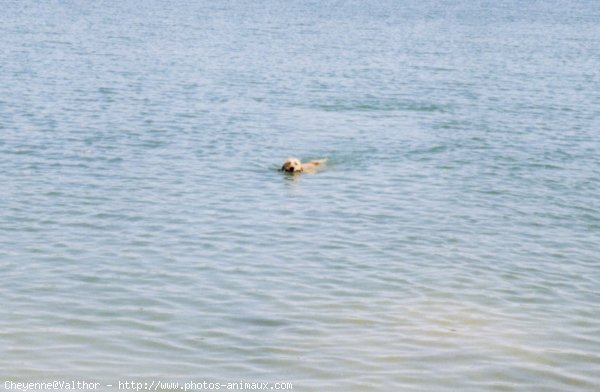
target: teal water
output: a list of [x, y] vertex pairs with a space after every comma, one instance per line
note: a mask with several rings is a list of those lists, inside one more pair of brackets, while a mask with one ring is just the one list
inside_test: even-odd
[[[358, 1], [331, 2], [65, 1], [25, 1], [3, 2], [0, 21], [0, 382], [69, 379], [114, 383], [118, 380], [289, 381], [300, 391], [437, 391], [526, 390], [567, 391], [600, 389], [600, 5], [595, 1], [502, 2]], [[288, 177], [275, 170], [290, 154], [304, 159], [329, 157], [329, 167], [319, 174]]]

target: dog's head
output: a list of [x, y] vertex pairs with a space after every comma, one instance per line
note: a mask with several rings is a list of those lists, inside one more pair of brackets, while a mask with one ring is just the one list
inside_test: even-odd
[[289, 173], [298, 173], [302, 171], [302, 166], [300, 160], [293, 158], [289, 157], [283, 164], [281, 168], [281, 170]]

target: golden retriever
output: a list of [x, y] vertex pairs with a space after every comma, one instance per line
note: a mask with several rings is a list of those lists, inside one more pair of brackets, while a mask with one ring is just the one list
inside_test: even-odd
[[313, 173], [320, 169], [324, 167], [326, 160], [327, 159], [313, 160], [306, 163], [301, 163], [300, 159], [290, 157], [282, 164], [281, 171], [294, 174], [299, 173]]

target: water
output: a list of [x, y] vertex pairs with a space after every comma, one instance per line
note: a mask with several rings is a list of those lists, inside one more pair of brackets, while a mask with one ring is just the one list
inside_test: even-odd
[[[595, 1], [502, 2], [282, 2], [125, 1], [11, 1], [3, 3], [0, 20], [0, 381], [36, 381], [74, 379], [114, 384], [119, 380], [285, 381], [302, 391], [431, 390], [441, 391], [520, 390], [571, 391], [600, 389], [600, 8]], [[290, 154], [304, 159], [329, 157], [327, 171], [292, 178], [275, 170]]]

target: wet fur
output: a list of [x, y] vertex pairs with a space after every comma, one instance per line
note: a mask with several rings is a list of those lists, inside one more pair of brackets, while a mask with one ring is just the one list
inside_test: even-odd
[[325, 166], [326, 160], [327, 159], [313, 160], [306, 163], [302, 163], [299, 159], [291, 157], [282, 164], [281, 171], [293, 174], [300, 173], [313, 173]]

